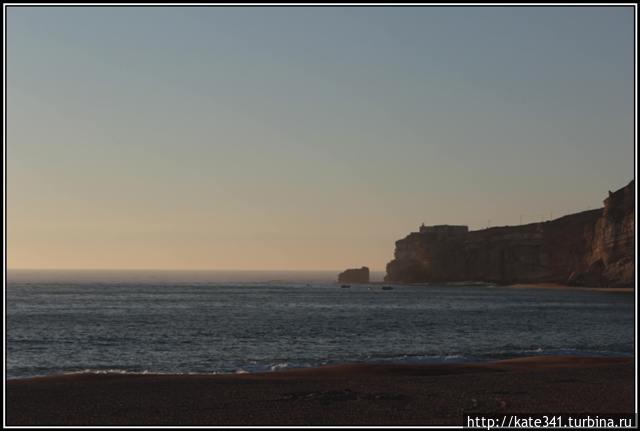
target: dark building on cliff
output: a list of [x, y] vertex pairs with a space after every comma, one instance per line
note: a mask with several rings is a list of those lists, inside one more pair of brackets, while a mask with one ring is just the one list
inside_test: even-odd
[[572, 214], [550, 221], [510, 227], [495, 227], [470, 232], [466, 226], [421, 226], [419, 230], [396, 242], [395, 258], [387, 264], [387, 281], [403, 282], [464, 281], [483, 281], [499, 283], [532, 283], [549, 282], [596, 286], [632, 286], [634, 282], [635, 266], [634, 224], [635, 220], [635, 188], [633, 180], [627, 186], [610, 194], [604, 202], [604, 208]]

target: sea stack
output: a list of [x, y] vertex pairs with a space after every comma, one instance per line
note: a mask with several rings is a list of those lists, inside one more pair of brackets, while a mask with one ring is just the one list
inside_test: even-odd
[[368, 267], [364, 266], [359, 268], [348, 269], [338, 275], [338, 282], [345, 283], [369, 283], [370, 272]]

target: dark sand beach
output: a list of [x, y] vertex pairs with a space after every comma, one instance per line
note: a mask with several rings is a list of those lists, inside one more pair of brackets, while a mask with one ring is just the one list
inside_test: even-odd
[[256, 374], [219, 375], [116, 375], [82, 374], [11, 380], [7, 381], [6, 425], [435, 425], [441, 424], [462, 425], [462, 412], [541, 413], [593, 412], [598, 413], [629, 413], [634, 411], [634, 358], [531, 357], [486, 363], [469, 364], [414, 365], [354, 364]]

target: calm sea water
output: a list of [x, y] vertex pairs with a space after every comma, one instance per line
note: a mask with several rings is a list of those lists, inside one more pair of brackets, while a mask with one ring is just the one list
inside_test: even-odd
[[7, 288], [7, 374], [8, 378], [78, 372], [118, 372], [205, 373], [262, 371], [356, 361], [431, 362], [461, 362], [546, 354], [633, 356], [634, 349], [634, 299], [632, 294], [538, 289], [512, 289], [487, 285], [394, 286], [394, 290], [382, 290], [380, 285], [362, 285], [344, 289], [332, 281], [334, 273], [198, 272], [9, 272]]

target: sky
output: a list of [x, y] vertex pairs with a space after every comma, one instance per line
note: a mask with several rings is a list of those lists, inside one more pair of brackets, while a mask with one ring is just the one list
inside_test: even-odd
[[608, 190], [618, 189], [634, 178], [634, 8], [626, 7], [93, 7], [8, 7], [7, 12], [7, 137], [7, 258], [9, 268], [338, 270], [365, 265], [380, 271], [393, 258], [394, 242], [425, 224], [467, 224], [471, 229], [532, 222], [601, 206]]

